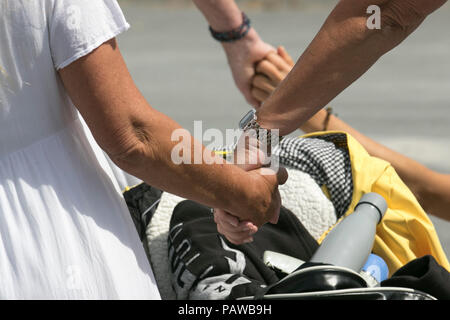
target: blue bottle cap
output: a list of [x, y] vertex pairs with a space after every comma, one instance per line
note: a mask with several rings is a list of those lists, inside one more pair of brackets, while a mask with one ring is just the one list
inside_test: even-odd
[[362, 270], [369, 274], [379, 282], [381, 282], [387, 279], [389, 275], [389, 270], [387, 265], [385, 261], [380, 257], [374, 254], [370, 254], [368, 259]]

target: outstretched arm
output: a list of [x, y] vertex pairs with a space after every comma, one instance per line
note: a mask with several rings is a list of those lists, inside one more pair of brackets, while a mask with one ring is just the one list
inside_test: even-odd
[[[72, 100], [84, 118], [97, 142], [117, 166], [149, 184], [169, 192], [210, 206], [225, 209], [241, 219], [250, 220], [259, 226], [277, 216], [280, 205], [277, 184], [286, 178], [273, 175], [260, 176], [256, 171], [247, 172], [215, 156], [212, 151], [205, 149], [201, 143], [195, 140], [186, 132], [181, 141], [185, 147], [175, 154], [182, 155], [193, 162], [176, 163], [173, 158], [173, 150], [181, 142], [172, 140], [173, 131], [181, 128], [176, 122], [150, 106], [139, 91], [131, 77], [116, 42], [113, 38], [89, 54], [59, 71], [63, 83]], [[196, 154], [200, 154], [200, 161], [195, 164]], [[207, 157], [211, 164], [204, 160], [203, 156]]]
[[[292, 71], [270, 97], [257, 112], [259, 123], [262, 127], [280, 129], [280, 134], [285, 135], [291, 133], [344, 90], [368, 70], [379, 58], [402, 42], [424, 21], [427, 16], [444, 4], [447, 0], [341, 0], [331, 13], [318, 33], [309, 46], [299, 59]], [[381, 9], [381, 29], [368, 29], [367, 24], [367, 8], [372, 5], [378, 5]]]
[[[250, 104], [255, 107], [259, 107], [259, 103], [251, 94], [251, 80], [255, 73], [255, 64], [266, 56], [271, 51], [276, 50], [267, 43], [263, 42], [255, 30], [252, 27], [244, 38], [231, 42], [223, 42], [222, 45], [226, 54], [231, 71], [236, 84], [239, 89]], [[211, 27], [216, 31], [220, 32], [224, 32], [235, 29], [243, 23], [241, 11], [233, 0], [192, 0], [203, 14]]]
[[[450, 221], [450, 175], [442, 174], [431, 170], [416, 161], [394, 151], [364, 135], [334, 115], [328, 115], [326, 110], [322, 109], [300, 127], [301, 130], [308, 133], [327, 130], [347, 132], [361, 143], [370, 155], [386, 160], [393, 166], [401, 178], [414, 194], [426, 212], [433, 215]], [[290, 71], [294, 63], [288, 54], [283, 48], [278, 48], [278, 54], [271, 54], [257, 66], [258, 73], [253, 82], [254, 88], [252, 92], [259, 101], [264, 102], [273, 92]]]

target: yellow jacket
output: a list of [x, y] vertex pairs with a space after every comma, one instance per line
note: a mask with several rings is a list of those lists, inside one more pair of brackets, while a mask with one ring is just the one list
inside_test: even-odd
[[[386, 198], [388, 209], [377, 229], [373, 252], [383, 258], [389, 267], [390, 275], [408, 262], [425, 255], [432, 255], [440, 265], [450, 271], [450, 266], [435, 229], [432, 223], [409, 188], [403, 182], [390, 164], [383, 160], [370, 156], [358, 141], [346, 133], [349, 153], [351, 162], [353, 183], [354, 190], [351, 204], [344, 216], [351, 214], [364, 193], [375, 192]], [[342, 134], [344, 132], [319, 132], [302, 136], [312, 138], [325, 134], [336, 133]], [[334, 226], [319, 239], [320, 243], [326, 235]]]

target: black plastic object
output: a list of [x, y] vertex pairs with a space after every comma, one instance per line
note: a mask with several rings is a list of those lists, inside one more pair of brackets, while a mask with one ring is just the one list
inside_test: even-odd
[[313, 266], [299, 269], [286, 277], [274, 285], [270, 287], [266, 294], [302, 293], [309, 292], [336, 290], [354, 288], [366, 288], [368, 285], [364, 278], [357, 273], [351, 270], [346, 268], [327, 265], [315, 265]]
[[427, 293], [409, 288], [393, 287], [376, 287], [370, 288], [364, 278], [350, 269], [328, 265], [314, 265], [312, 266], [302, 267], [277, 283], [269, 287], [267, 291], [259, 296], [241, 298], [237, 300], [345, 300], [437, 300], [436, 298]]
[[[265, 295], [260, 299], [265, 300], [356, 300], [354, 301], [361, 300], [437, 300], [436, 298], [426, 293], [412, 289], [395, 287], [386, 287], [384, 288], [378, 287], [376, 288], [366, 288], [348, 289], [324, 291], [305, 293], [272, 294]], [[247, 297], [238, 300], [253, 300], [255, 297]]]

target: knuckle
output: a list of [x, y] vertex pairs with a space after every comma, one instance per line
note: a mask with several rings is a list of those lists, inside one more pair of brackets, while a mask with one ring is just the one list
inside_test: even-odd
[[262, 75], [256, 75], [253, 80], [253, 83], [257, 84], [261, 84], [263, 82], [264, 78]]
[[256, 71], [260, 72], [261, 71], [265, 69], [269, 64], [270, 63], [266, 60], [263, 60], [257, 64]]
[[256, 88], [252, 88], [251, 91], [252, 94], [254, 95], [258, 95], [260, 93], [260, 89]]

